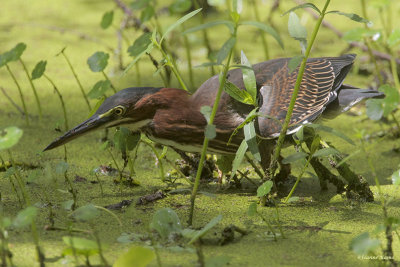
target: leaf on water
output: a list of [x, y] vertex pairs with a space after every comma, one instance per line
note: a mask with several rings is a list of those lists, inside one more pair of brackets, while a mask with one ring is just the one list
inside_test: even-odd
[[223, 45], [219, 51], [218, 50], [217, 59], [217, 64], [221, 64], [229, 54], [235, 45], [236, 41], [236, 38], [234, 37], [230, 37]]
[[198, 13], [203, 9], [201, 8], [198, 9], [193, 11], [184, 16], [174, 23], [168, 27], [161, 39], [160, 41], [160, 45], [161, 44], [163, 40], [167, 35], [169, 32], [173, 30], [180, 25]]
[[234, 175], [239, 167], [241, 163], [248, 148], [248, 146], [246, 140], [243, 140], [237, 151], [234, 159], [232, 165], [232, 175]]
[[239, 24], [242, 25], [250, 25], [255, 27], [267, 33], [273, 37], [278, 43], [283, 50], [284, 46], [284, 45], [282, 40], [277, 31], [273, 28], [272, 27], [260, 22], [254, 21], [245, 21]]
[[37, 215], [38, 210], [37, 208], [33, 206], [30, 206], [26, 208], [19, 212], [13, 222], [14, 227], [18, 228], [22, 228], [31, 225]]
[[191, 8], [192, 4], [192, 1], [190, 0], [175, 0], [169, 7], [170, 12], [173, 13], [183, 13], [187, 11]]
[[330, 11], [325, 14], [336, 14], [344, 16], [354, 21], [362, 23], [370, 23], [370, 21], [356, 14], [352, 13], [347, 13], [339, 11]]
[[100, 215], [100, 211], [92, 204], [88, 204], [77, 209], [72, 213], [72, 216], [79, 221], [89, 221], [93, 220], [99, 216]]
[[188, 244], [192, 244], [193, 243], [203, 236], [210, 230], [218, 224], [222, 219], [222, 215], [219, 215], [215, 217], [208, 223], [199, 231], [197, 231], [193, 237], [188, 243]]
[[321, 13], [321, 12], [318, 7], [317, 8], [314, 4], [310, 3], [304, 3], [290, 9], [281, 15], [284, 16], [285, 16], [285, 15], [298, 9], [311, 8], [318, 12], [320, 15]]
[[371, 239], [368, 232], [364, 232], [351, 240], [350, 245], [350, 249], [356, 254], [361, 256], [362, 255], [367, 255], [372, 252], [379, 248], [381, 243], [380, 240], [376, 239]]
[[387, 44], [391, 47], [395, 47], [396, 45], [400, 44], [400, 29], [394, 29], [391, 33], [387, 40]]
[[225, 82], [224, 88], [223, 88], [226, 93], [227, 93], [233, 98], [238, 101], [242, 103], [251, 105], [253, 104], [253, 100], [251, 95], [245, 90], [242, 90], [236, 86], [236, 85], [227, 80]]
[[109, 80], [101, 80], [97, 82], [96, 83], [93, 87], [88, 93], [87, 95], [89, 99], [94, 99], [99, 98], [105, 95], [106, 92], [111, 88], [111, 84]]
[[138, 246], [134, 246], [129, 249], [129, 250], [118, 257], [118, 258], [113, 265], [113, 267], [129, 267], [133, 266], [133, 262], [135, 267], [145, 267], [149, 265], [153, 260], [155, 258], [155, 254], [153, 250], [149, 248], [146, 248]]
[[109, 55], [108, 53], [103, 53], [105, 52], [98, 51], [88, 58], [87, 63], [88, 64], [90, 69], [94, 72], [99, 72], [103, 71], [106, 67], [108, 63]]
[[72, 200], [68, 200], [61, 203], [62, 209], [63, 207], [66, 211], [67, 210], [71, 211], [72, 209], [73, 203], [74, 205], [74, 200], [70, 199]]
[[216, 126], [213, 124], [207, 124], [206, 128], [205, 129], [205, 137], [209, 139], [210, 140], [215, 138], [216, 136]]
[[18, 143], [23, 134], [23, 132], [20, 128], [13, 126], [9, 127], [8, 127], [3, 130], [0, 130], [0, 151], [12, 148], [12, 147]]
[[288, 65], [289, 71], [289, 73], [292, 73], [301, 63], [304, 57], [303, 55], [297, 55], [299, 56], [292, 57], [289, 61]]
[[150, 224], [150, 228], [156, 230], [163, 239], [167, 239], [172, 233], [181, 233], [182, 231], [182, 226], [178, 216], [172, 209], [168, 208], [163, 208], [158, 210], [157, 210], [155, 214], [153, 216], [152, 220]]
[[251, 64], [250, 63], [245, 55], [243, 51], [241, 51], [241, 64], [245, 66], [247, 66], [247, 68], [242, 68], [243, 79], [246, 90], [248, 91], [252, 98], [254, 107], [255, 106], [257, 106], [257, 87], [255, 74]]
[[112, 25], [114, 15], [114, 11], [112, 9], [111, 11], [105, 12], [102, 17], [102, 19], [100, 25], [102, 29], [106, 29]]
[[212, 107], [208, 106], [202, 106], [200, 110], [200, 111], [203, 115], [205, 118], [207, 122], [208, 124], [209, 122], [212, 111]]
[[205, 262], [205, 267], [220, 267], [228, 265], [231, 259], [230, 257], [224, 255], [220, 255], [218, 256], [214, 256], [206, 259]]
[[143, 23], [150, 20], [154, 15], [155, 13], [154, 7], [152, 5], [148, 5], [141, 13], [140, 19], [142, 23]]
[[257, 192], [257, 197], [261, 197], [265, 196], [270, 193], [271, 190], [273, 185], [273, 182], [269, 180], [269, 181], [264, 182], [261, 186], [258, 187]]
[[250, 216], [253, 216], [257, 214], [257, 203], [255, 202], [251, 202], [253, 203], [250, 203], [247, 214]]
[[62, 238], [63, 242], [68, 246], [68, 249], [64, 250], [63, 253], [65, 255], [74, 255], [74, 253], [81, 255], [87, 256], [94, 255], [99, 253], [99, 249], [98, 244], [94, 241], [88, 239], [77, 237], [65, 236], [63, 237]]
[[261, 162], [261, 156], [259, 150], [257, 141], [257, 137], [254, 124], [254, 121], [252, 121], [250, 122], [244, 126], [244, 133], [245, 139], [247, 143], [250, 152], [251, 152], [255, 159]]
[[40, 61], [36, 64], [34, 69], [33, 70], [31, 74], [31, 79], [34, 80], [40, 78], [44, 73], [46, 68], [47, 62], [42, 60], [43, 61]]
[[286, 157], [282, 160], [282, 163], [286, 164], [291, 163], [296, 161], [307, 157], [308, 155], [307, 153], [301, 152], [297, 152], [295, 153], [290, 155]]
[[234, 32], [234, 24], [232, 21], [224, 20], [218, 20], [216, 21], [208, 22], [200, 25], [198, 26], [193, 27], [186, 30], [182, 33], [183, 35], [201, 30], [220, 25], [224, 25], [227, 26], [231, 34], [235, 33]]
[[329, 147], [327, 148], [323, 148], [315, 152], [312, 156], [313, 157], [322, 157], [332, 155], [340, 154], [341, 153], [337, 150], [333, 148]]

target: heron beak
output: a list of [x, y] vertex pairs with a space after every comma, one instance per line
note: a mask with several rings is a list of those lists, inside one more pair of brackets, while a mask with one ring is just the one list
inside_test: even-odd
[[69, 142], [74, 139], [84, 135], [85, 134], [102, 127], [109, 123], [113, 119], [109, 116], [103, 116], [96, 114], [91, 117], [82, 123], [78, 125], [64, 134], [64, 135], [56, 139], [43, 150], [44, 151], [50, 150], [65, 144]]

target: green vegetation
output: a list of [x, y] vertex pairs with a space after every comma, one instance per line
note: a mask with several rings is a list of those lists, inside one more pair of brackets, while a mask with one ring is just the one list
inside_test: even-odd
[[[400, 83], [399, 79], [400, 21], [396, 16], [400, 11], [400, 4], [391, 0], [329, 1], [314, 1], [297, 5], [299, 1], [281, 1], [277, 8], [265, 1], [208, 1], [213, 7], [204, 6], [204, 1], [174, 0], [96, 1], [34, 1], [28, 5], [22, 0], [6, 0], [2, 5], [3, 14], [0, 18], [0, 144], [0, 259], [3, 266], [133, 266], [195, 266], [324, 266], [366, 265], [395, 266], [400, 259], [399, 210], [400, 165], [399, 124]], [[282, 148], [282, 134], [268, 173], [258, 167], [261, 160], [254, 120], [259, 116], [255, 76], [251, 64], [278, 57], [290, 57], [289, 70], [300, 69], [296, 85], [298, 90], [307, 57], [336, 56], [349, 51], [360, 54], [346, 82], [363, 88], [374, 87], [385, 93], [386, 98], [370, 100], [333, 120], [301, 128], [293, 137], [296, 147]], [[208, 123], [198, 169], [189, 175], [176, 161], [180, 157], [170, 149], [158, 146], [142, 135], [133, 133], [123, 127], [81, 137], [62, 148], [42, 153], [46, 145], [66, 130], [91, 116], [106, 98], [123, 88], [137, 86], [169, 86], [192, 92], [214, 73], [219, 74], [220, 85], [214, 107], [203, 106], [201, 111]], [[206, 156], [208, 141], [216, 136], [214, 119], [219, 98], [223, 90], [242, 103], [253, 106], [253, 110], [237, 131], [244, 131], [245, 137], [234, 158]], [[290, 163], [295, 180], [279, 195], [272, 180], [278, 167], [276, 163], [281, 153], [285, 164]], [[309, 166], [318, 162], [333, 165], [338, 173], [330, 180], [335, 186], [328, 185], [326, 180], [320, 180]], [[240, 90], [225, 78], [231, 68], [241, 68], [246, 90]], [[214, 171], [214, 180], [209, 183], [201, 181], [203, 162], [216, 161], [220, 172]], [[291, 113], [290, 107], [282, 132], [286, 132]], [[290, 105], [293, 109], [296, 96], [295, 92]]]

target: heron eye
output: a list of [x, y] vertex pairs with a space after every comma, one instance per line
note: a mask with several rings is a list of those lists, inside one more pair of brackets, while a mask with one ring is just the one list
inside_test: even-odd
[[116, 107], [114, 110], [114, 114], [119, 115], [117, 116], [123, 115], [124, 111], [125, 111], [123, 107]]

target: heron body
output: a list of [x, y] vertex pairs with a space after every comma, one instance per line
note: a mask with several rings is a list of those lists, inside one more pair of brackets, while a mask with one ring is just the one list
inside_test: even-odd
[[[219, 85], [218, 76], [213, 76], [201, 85], [193, 95], [183, 90], [170, 88], [136, 87], [124, 89], [106, 99], [93, 116], [52, 142], [45, 150], [52, 149], [68, 142], [77, 137], [99, 128], [125, 125], [133, 131], [140, 131], [146, 134], [153, 141], [188, 152], [200, 152], [204, 138], [204, 132], [207, 122], [200, 110], [202, 106], [213, 106]], [[313, 121], [325, 115], [332, 118], [364, 99], [369, 98], [383, 97], [382, 93], [374, 90], [362, 89], [342, 84], [344, 79], [348, 73], [356, 55], [345, 55], [340, 57], [312, 58], [308, 60], [287, 134], [293, 133], [302, 125]], [[259, 112], [269, 116], [259, 116], [256, 123], [259, 136], [266, 139], [274, 139], [280, 134], [281, 124], [285, 118], [296, 80], [298, 71], [289, 72], [288, 64], [290, 59], [282, 58], [259, 63], [253, 66], [258, 90]], [[234, 154], [243, 139], [243, 134], [239, 133], [234, 136], [228, 145], [228, 141], [234, 130], [239, 126], [254, 107], [241, 103], [230, 97], [227, 93], [223, 92], [214, 121], [217, 137], [209, 141], [209, 152], [220, 154]], [[228, 72], [227, 79], [241, 89], [245, 89], [241, 69], [235, 69]]]

